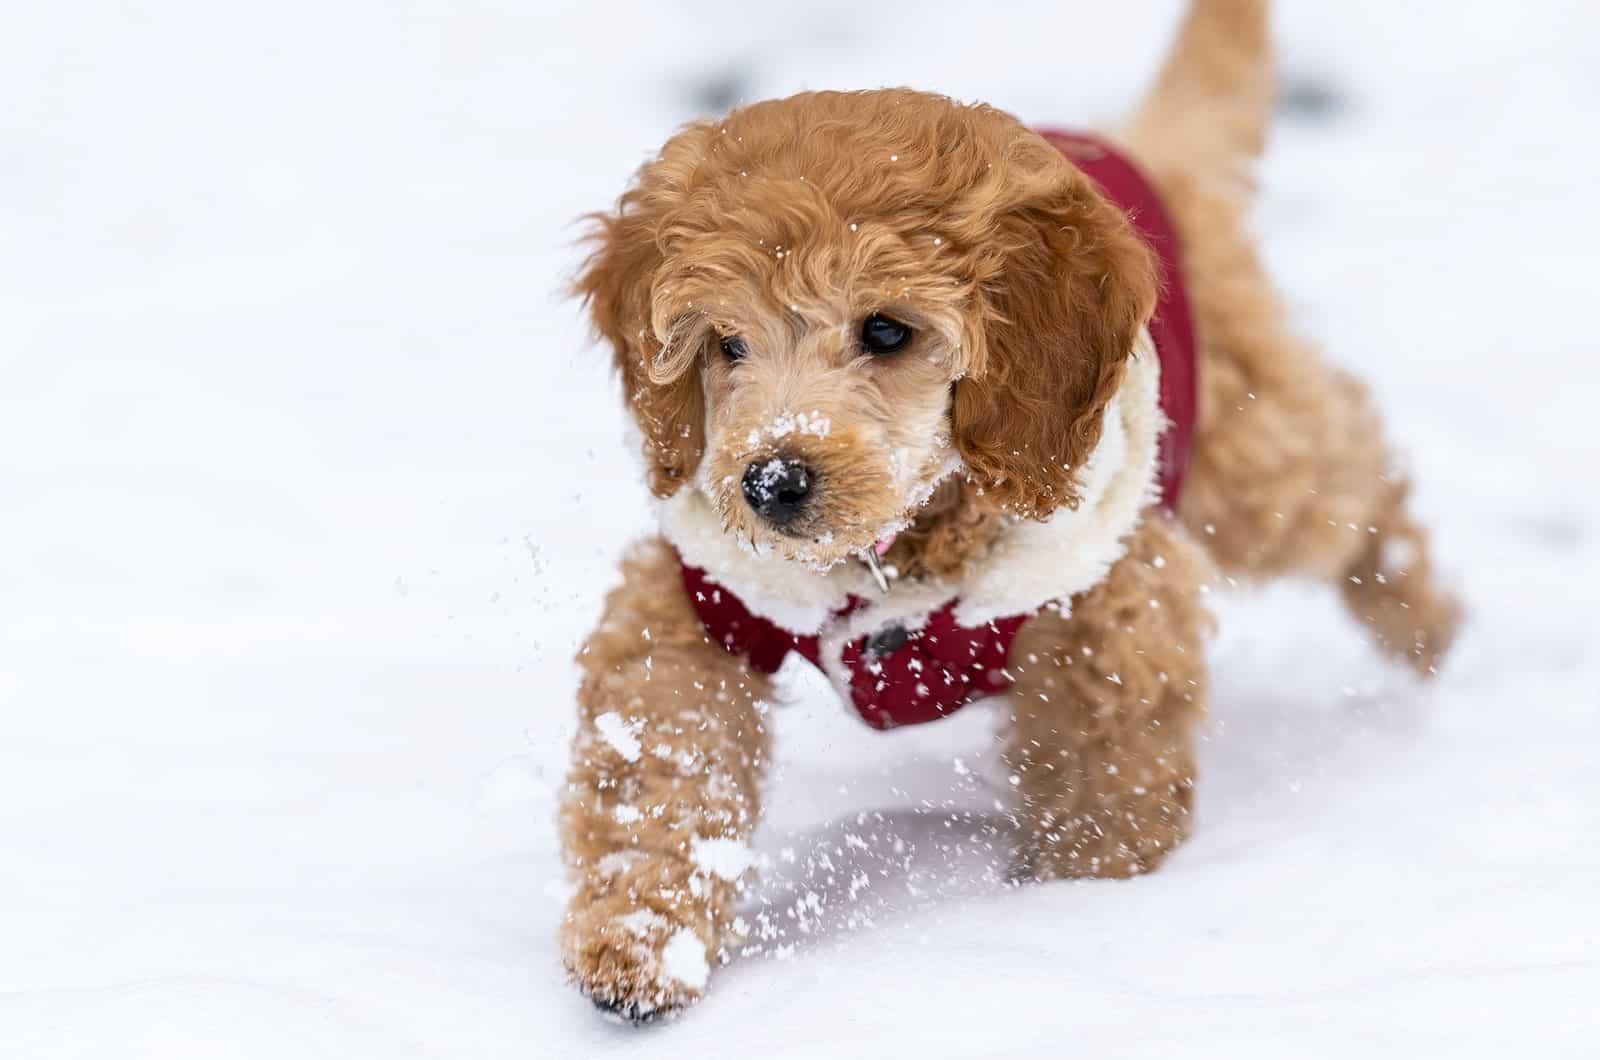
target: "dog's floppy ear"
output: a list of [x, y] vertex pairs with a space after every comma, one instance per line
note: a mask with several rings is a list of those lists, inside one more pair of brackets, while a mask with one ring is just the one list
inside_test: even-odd
[[976, 223], [981, 215], [986, 234], [973, 233], [996, 250], [994, 265], [982, 282], [981, 341], [968, 374], [955, 383], [952, 418], [956, 447], [976, 482], [1007, 511], [1042, 519], [1061, 506], [1078, 504], [1075, 474], [1100, 438], [1104, 409], [1117, 391], [1138, 333], [1153, 312], [1156, 282], [1153, 258], [1120, 209], [1105, 198], [1091, 181], [1042, 138], [1031, 137], [1010, 146], [1004, 168], [967, 219]]
[[680, 189], [668, 160], [660, 159], [642, 168], [634, 185], [622, 196], [614, 213], [594, 215], [589, 240], [596, 246], [575, 284], [575, 291], [586, 300], [595, 329], [612, 347], [615, 366], [620, 374], [624, 401], [642, 433], [650, 489], [659, 497], [669, 496], [695, 471], [704, 449], [704, 404], [698, 360], [658, 335], [652, 309], [664, 260], [659, 237], [664, 219]]

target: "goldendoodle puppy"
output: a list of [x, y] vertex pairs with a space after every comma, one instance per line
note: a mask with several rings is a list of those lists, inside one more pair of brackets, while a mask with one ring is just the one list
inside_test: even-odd
[[581, 651], [580, 723], [563, 811], [563, 836], [577, 885], [563, 929], [564, 960], [576, 984], [601, 1006], [640, 1021], [697, 1000], [720, 953], [759, 814], [771, 672], [793, 651], [825, 669], [850, 707], [875, 729], [938, 718], [978, 695], [1008, 696], [1008, 763], [1017, 780], [1015, 872], [1032, 877], [1121, 876], [1152, 870], [1186, 834], [1195, 776], [1193, 737], [1205, 700], [1203, 589], [1216, 570], [1242, 577], [1306, 573], [1334, 582], [1382, 646], [1427, 674], [1450, 639], [1456, 610], [1431, 580], [1426, 548], [1363, 390], [1288, 331], [1246, 229], [1247, 162], [1259, 152], [1271, 97], [1266, 0], [1196, 0], [1154, 89], [1126, 129], [1104, 137], [1036, 132], [996, 109], [909, 90], [800, 94], [690, 125], [671, 138], [595, 228], [596, 249], [579, 280], [641, 433], [662, 533], [631, 552], [599, 626]]

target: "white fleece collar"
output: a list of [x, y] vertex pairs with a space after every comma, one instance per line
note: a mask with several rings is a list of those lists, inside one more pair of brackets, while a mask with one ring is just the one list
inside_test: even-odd
[[893, 622], [917, 629], [929, 613], [958, 597], [957, 622], [970, 627], [1005, 616], [1032, 612], [1053, 601], [1063, 602], [1100, 581], [1124, 551], [1123, 538], [1137, 526], [1143, 510], [1157, 499], [1157, 442], [1166, 422], [1159, 406], [1159, 362], [1147, 332], [1141, 331], [1120, 388], [1107, 408], [1101, 438], [1079, 473], [1081, 504], [1076, 508], [1058, 508], [1046, 521], [1013, 520], [986, 553], [972, 560], [960, 580], [928, 579], [895, 582], [888, 594], [880, 594], [864, 564], [845, 560], [824, 573], [741, 544], [723, 528], [705, 493], [689, 483], [658, 505], [661, 531], [687, 564], [700, 568], [735, 594], [748, 610], [795, 634], [819, 634], [852, 595], [867, 602], [825, 637], [843, 643]]

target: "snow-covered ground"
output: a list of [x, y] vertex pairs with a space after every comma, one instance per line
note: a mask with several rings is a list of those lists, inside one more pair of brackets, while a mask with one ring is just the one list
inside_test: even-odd
[[1302, 326], [1374, 384], [1473, 618], [1446, 670], [1430, 688], [1379, 662], [1324, 591], [1291, 584], [1224, 600], [1197, 834], [1155, 877], [1004, 890], [987, 837], [993, 716], [977, 707], [940, 726], [880, 736], [851, 721], [801, 674], [777, 723], [781, 750], [757, 896], [789, 935], [719, 971], [708, 1001], [679, 1022], [641, 1032], [606, 1025], [562, 981], [553, 941], [562, 888], [552, 817], [573, 715], [571, 654], [647, 511], [604, 362], [561, 289], [575, 262], [573, 217], [604, 205], [674, 124], [732, 101], [809, 88], [908, 83], [998, 103], [1036, 121], [1105, 121], [1132, 99], [1164, 48], [1179, 5], [905, 3], [389, 4], [11, 4], [0, 37], [0, 757], [0, 1058], [783, 1056], [1594, 1056], [1600, 1048], [1600, 492], [1595, 483], [1600, 16], [1592, 3], [1284, 3], [1279, 22], [1290, 90], [1264, 174], [1260, 227]]

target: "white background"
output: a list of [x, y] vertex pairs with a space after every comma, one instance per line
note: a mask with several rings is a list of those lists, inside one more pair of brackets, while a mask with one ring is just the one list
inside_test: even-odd
[[724, 2], [684, 5], [9, 3], [0, 24], [0, 1057], [64, 1057], [1093, 1056], [1593, 1056], [1600, 1027], [1600, 777], [1596, 445], [1600, 17], [1591, 3], [1283, 3], [1278, 23], [1290, 97], [1276, 124], [1259, 215], [1267, 252], [1301, 327], [1373, 384], [1471, 620], [1442, 677], [1426, 688], [1375, 656], [1324, 589], [1289, 585], [1224, 598], [1196, 836], [1153, 878], [1003, 890], [980, 812], [992, 811], [991, 711], [887, 737], [867, 731], [800, 675], [776, 721], [780, 749], [758, 906], [790, 926], [786, 942], [722, 968], [705, 1003], [677, 1023], [640, 1032], [604, 1024], [562, 980], [553, 940], [563, 892], [552, 818], [574, 711], [571, 654], [648, 511], [607, 368], [563, 289], [577, 262], [575, 217], [604, 206], [675, 124], [732, 102], [802, 89], [906, 83], [1001, 105], [1036, 123], [1113, 121], [1157, 64], [1179, 5], [1061, 1], [1024, 5]]

